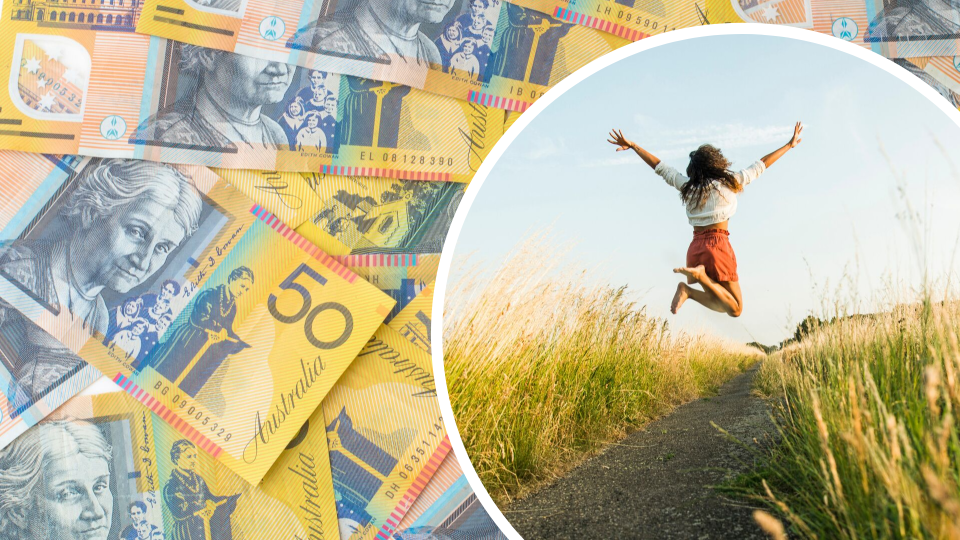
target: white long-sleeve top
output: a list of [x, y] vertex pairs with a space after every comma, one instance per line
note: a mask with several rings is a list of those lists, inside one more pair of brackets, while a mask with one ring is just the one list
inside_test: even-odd
[[[725, 221], [734, 215], [737, 209], [737, 195], [728, 187], [717, 181], [712, 181], [712, 187], [702, 205], [696, 208], [696, 200], [686, 204], [686, 212], [689, 223], [693, 226], [707, 226]], [[661, 160], [653, 172], [664, 178], [667, 184], [674, 187], [679, 191], [689, 178]], [[759, 160], [742, 170], [732, 174], [740, 186], [745, 186], [755, 180], [765, 171], [767, 167]]]

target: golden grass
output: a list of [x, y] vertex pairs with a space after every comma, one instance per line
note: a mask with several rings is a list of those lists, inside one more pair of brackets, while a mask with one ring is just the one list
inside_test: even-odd
[[500, 268], [484, 279], [475, 268], [457, 281], [446, 296], [444, 336], [445, 369], [454, 413], [463, 440], [481, 480], [498, 503], [506, 502], [565, 472], [592, 452], [683, 403], [710, 392], [764, 356], [754, 348], [709, 337], [670, 332], [665, 321], [648, 316], [629, 299], [625, 289], [589, 283], [587, 273], [558, 269], [560, 259], [543, 234], [534, 236], [513, 251]]
[[798, 344], [765, 360], [757, 384], [760, 393], [778, 397], [778, 423], [783, 438], [765, 466], [745, 484], [748, 491], [768, 502], [791, 526], [793, 537], [858, 539], [915, 538], [960, 539], [960, 381], [960, 348], [958, 344], [960, 304], [924, 301], [915, 305], [898, 305], [887, 313], [874, 316], [840, 319], [813, 332]]

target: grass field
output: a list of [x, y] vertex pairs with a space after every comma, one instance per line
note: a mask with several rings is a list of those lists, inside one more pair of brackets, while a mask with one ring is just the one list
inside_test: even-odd
[[516, 250], [493, 275], [481, 280], [476, 272], [465, 272], [446, 296], [444, 338], [445, 369], [452, 405], [463, 440], [481, 480], [499, 505], [523, 494], [533, 487], [561, 475], [597, 449], [687, 401], [708, 393], [764, 356], [755, 349], [713, 338], [671, 332], [664, 321], [648, 316], [629, 299], [625, 289], [587, 284], [587, 271], [574, 273], [543, 265], [544, 261], [559, 260], [554, 250], [544, 246], [543, 237], [535, 237]]
[[756, 383], [759, 391], [775, 400], [782, 441], [756, 473], [740, 479], [739, 488], [764, 501], [785, 521], [792, 537], [831, 539], [960, 538], [960, 350], [957, 333], [960, 328], [960, 304], [927, 301], [912, 305], [901, 305], [882, 315], [840, 319], [815, 330], [799, 342], [765, 359]]

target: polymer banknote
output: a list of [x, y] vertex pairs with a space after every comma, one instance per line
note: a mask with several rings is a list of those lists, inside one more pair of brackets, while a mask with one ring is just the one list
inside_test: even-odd
[[431, 350], [432, 308], [435, 283], [430, 283], [425, 287], [410, 301], [400, 310], [398, 314], [389, 321], [388, 325], [409, 341], [429, 354]]
[[[502, 0], [455, 0], [392, 2], [373, 0], [257, 0], [199, 3], [193, 0], [146, 0], [136, 30], [144, 33], [298, 66], [402, 84], [460, 99], [506, 109], [524, 110], [550, 87], [587, 62], [630, 42], [605, 32], [598, 32]], [[231, 8], [212, 7], [229, 3]]]
[[440, 254], [425, 254], [410, 253], [406, 254], [372, 254], [337, 256], [333, 257], [340, 263], [392, 298], [396, 303], [384, 322], [388, 323], [433, 282], [436, 280], [440, 258]]
[[218, 169], [215, 171], [249, 197], [276, 215], [299, 234], [331, 255], [342, 255], [368, 253], [439, 253], [466, 185], [461, 183], [409, 181], [389, 178]]
[[[911, 59], [912, 62], [924, 71], [924, 72], [940, 84], [949, 89], [956, 94], [960, 95], [960, 56], [952, 57], [932, 57], [920, 59]], [[945, 93], [941, 89], [941, 94]]]
[[[392, 329], [383, 325], [367, 343], [322, 404], [322, 418], [325, 422], [341, 537], [345, 540], [390, 539], [400, 522], [446, 456], [450, 448], [439, 409], [430, 356], [412, 345]], [[317, 412], [310, 422], [322, 420]]]
[[421, 180], [469, 181], [501, 133], [502, 113], [474, 103], [448, 98], [394, 83], [338, 75], [132, 33], [127, 28], [75, 23], [76, 9], [45, 10], [36, 2], [0, 15], [0, 57], [10, 62], [7, 92], [0, 92], [0, 148], [34, 152], [128, 158], [217, 167], [387, 176]]
[[[0, 292], [3, 311], [0, 331], [19, 355], [20, 371], [54, 369], [70, 373], [71, 357], [65, 356], [61, 365], [47, 366], [67, 347], [177, 428], [185, 436], [251, 483], [259, 481], [393, 307], [395, 302], [319, 250], [206, 168], [132, 160], [69, 157], [62, 159], [22, 153], [0, 160], [3, 178], [17, 178], [21, 188], [9, 190], [0, 206]], [[47, 332], [55, 341], [29, 340], [31, 324]]]
[[260, 487], [249, 484], [137, 400], [122, 391], [74, 398], [0, 452], [0, 495], [4, 502], [4, 538], [26, 538], [108, 540], [263, 540], [307, 538], [337, 540], [336, 516], [325, 443], [322, 451], [302, 450], [297, 444], [281, 456], [284, 467], [275, 469]]
[[743, 22], [736, 12], [730, 0], [662, 0], [658, 1], [644, 0], [510, 0], [515, 4], [547, 13], [563, 21], [601, 30], [631, 41], [635, 41], [677, 29], [709, 24]]
[[449, 453], [420, 495], [402, 520], [394, 536], [395, 540], [420, 540], [426, 538], [469, 540], [505, 540], [506, 536], [502, 533], [484, 509], [466, 479], [454, 454]]
[[960, 55], [960, 10], [952, 0], [735, 0], [733, 6], [744, 21], [783, 24], [810, 29], [861, 45], [888, 58], [900, 58]]

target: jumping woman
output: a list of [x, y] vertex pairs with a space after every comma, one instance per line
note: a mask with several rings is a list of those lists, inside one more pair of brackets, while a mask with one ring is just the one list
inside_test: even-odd
[[[705, 144], [689, 154], [690, 160], [685, 176], [633, 142], [625, 138], [621, 131], [612, 130], [607, 141], [618, 147], [617, 151], [632, 150], [671, 186], [677, 189], [685, 206], [688, 219], [694, 230], [693, 239], [687, 251], [685, 267], [675, 268], [673, 272], [685, 275], [688, 283], [679, 282], [671, 307], [671, 312], [676, 314], [684, 302], [689, 298], [712, 310], [737, 317], [743, 312], [743, 300], [738, 280], [736, 257], [729, 241], [729, 220], [737, 210], [737, 195], [746, 185], [755, 180], [778, 159], [801, 142], [802, 123], [798, 122], [789, 142], [739, 172], [729, 171], [730, 163], [716, 146]], [[702, 291], [689, 285], [701, 283]]]

